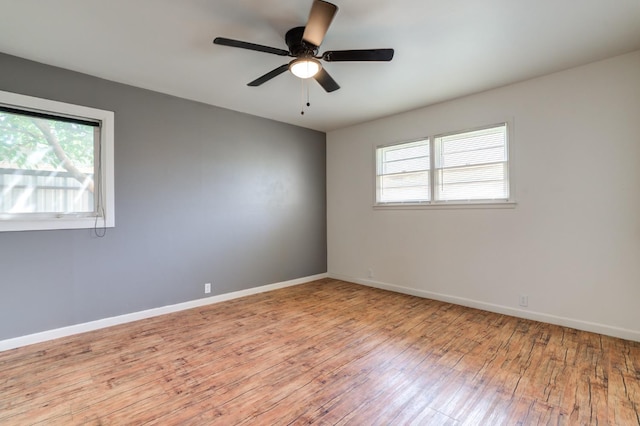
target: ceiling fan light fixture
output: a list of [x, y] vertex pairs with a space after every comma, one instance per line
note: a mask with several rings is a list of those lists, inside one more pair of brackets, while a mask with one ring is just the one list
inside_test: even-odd
[[319, 61], [313, 58], [298, 58], [289, 63], [289, 71], [297, 77], [304, 79], [310, 78], [316, 75], [321, 69], [321, 65]]

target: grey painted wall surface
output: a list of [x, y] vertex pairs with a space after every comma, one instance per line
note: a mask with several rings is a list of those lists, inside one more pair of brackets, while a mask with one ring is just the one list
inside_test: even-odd
[[109, 229], [105, 238], [96, 238], [90, 230], [0, 232], [0, 340], [205, 297], [204, 282], [212, 282], [214, 295], [326, 272], [326, 233], [325, 134], [198, 103], [0, 54], [0, 90], [115, 111], [115, 191], [116, 227]]

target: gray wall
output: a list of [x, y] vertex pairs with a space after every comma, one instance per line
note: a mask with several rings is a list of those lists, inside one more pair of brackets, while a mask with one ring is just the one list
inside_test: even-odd
[[325, 134], [116, 83], [6, 55], [0, 54], [0, 90], [115, 111], [115, 195], [116, 227], [108, 230], [105, 238], [96, 238], [90, 230], [0, 232], [0, 340], [8, 338], [201, 298], [205, 282], [212, 282], [214, 295], [326, 272]]

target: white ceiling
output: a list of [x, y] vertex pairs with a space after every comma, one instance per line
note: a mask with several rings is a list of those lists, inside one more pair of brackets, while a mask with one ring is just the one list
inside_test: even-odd
[[287, 72], [255, 89], [245, 84], [287, 62], [290, 58], [212, 44], [214, 37], [221, 36], [286, 49], [284, 35], [288, 29], [305, 24], [312, 0], [0, 0], [0, 51], [9, 54], [148, 89], [317, 130], [327, 131], [443, 101], [640, 49], [640, 0], [335, 0], [339, 9], [320, 51], [394, 47], [396, 55], [391, 63], [325, 63], [325, 68], [342, 88], [328, 95], [314, 80], [308, 83], [311, 105], [303, 117], [300, 113], [304, 97], [302, 81]]

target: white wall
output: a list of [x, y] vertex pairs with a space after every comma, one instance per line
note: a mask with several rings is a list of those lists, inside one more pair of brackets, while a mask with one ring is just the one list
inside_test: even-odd
[[[368, 123], [331, 132], [327, 136], [328, 230], [328, 267], [330, 276], [433, 298], [640, 341], [640, 51], [626, 55]], [[374, 146], [499, 122], [506, 119], [514, 120], [512, 154], [517, 206], [512, 209], [373, 210]], [[529, 307], [518, 307], [519, 294], [528, 294]]]

